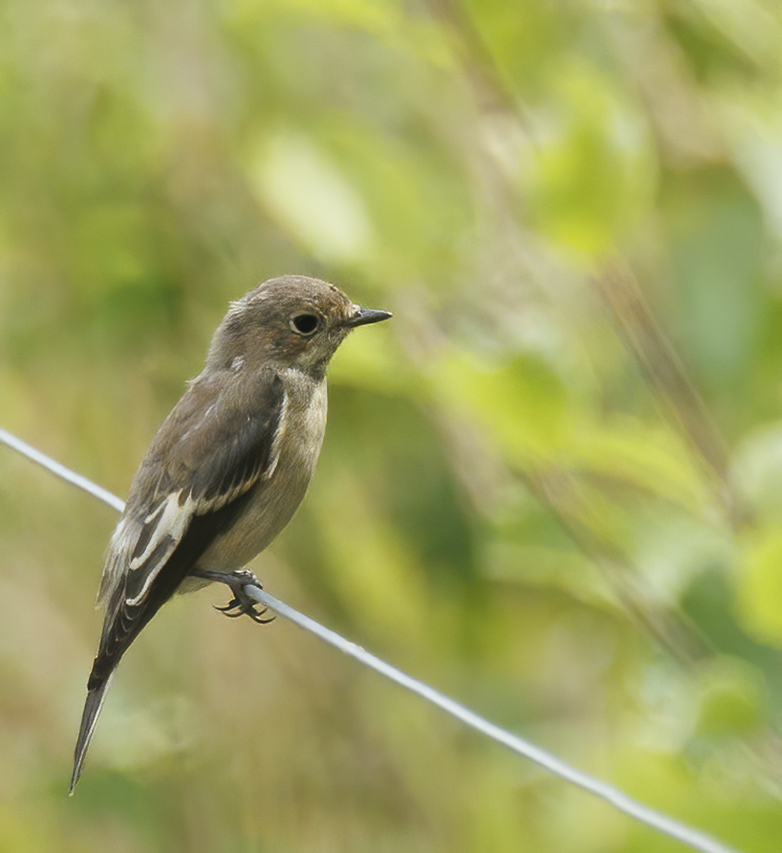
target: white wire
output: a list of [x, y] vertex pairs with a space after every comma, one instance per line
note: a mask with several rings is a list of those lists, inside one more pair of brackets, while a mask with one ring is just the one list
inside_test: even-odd
[[[430, 702], [477, 731], [541, 766], [553, 774], [583, 789], [610, 804], [620, 811], [640, 822], [703, 853], [739, 853], [738, 849], [729, 847], [711, 837], [633, 799], [617, 788], [579, 771], [553, 755], [494, 724], [424, 683], [411, 677], [272, 596], [259, 586], [249, 585], [243, 589], [250, 597], [401, 686]], [[124, 503], [117, 497], [0, 428], [1, 441], [58, 476], [86, 491], [120, 511], [124, 510]]]
[[4, 429], [0, 428], [0, 440], [18, 452], [47, 469], [61, 478], [98, 498], [120, 512], [124, 510], [125, 503], [116, 496], [79, 474], [64, 466], [16, 437]]
[[501, 728], [426, 684], [408, 675], [287, 605], [257, 586], [247, 586], [243, 590], [255, 600], [410, 691], [420, 696], [476, 730], [536, 763], [557, 776], [593, 794], [626, 814], [647, 825], [704, 853], [739, 853], [736, 850], [633, 799], [617, 788], [579, 771], [546, 751]]

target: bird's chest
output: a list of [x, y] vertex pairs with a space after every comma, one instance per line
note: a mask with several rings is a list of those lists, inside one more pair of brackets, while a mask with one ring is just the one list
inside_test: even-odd
[[272, 451], [276, 458], [276, 463], [270, 479], [285, 481], [288, 473], [295, 475], [299, 473], [305, 476], [308, 483], [317, 462], [325, 431], [327, 408], [326, 382], [315, 383], [310, 381], [299, 381], [286, 383], [285, 398], [279, 424], [277, 445]]
[[301, 502], [314, 472], [325, 431], [327, 404], [325, 383], [287, 381], [285, 385], [285, 398], [277, 426], [268, 469], [254, 489], [252, 496], [239, 519], [218, 537], [199, 562], [200, 567], [227, 571], [243, 566], [268, 546], [290, 520]]

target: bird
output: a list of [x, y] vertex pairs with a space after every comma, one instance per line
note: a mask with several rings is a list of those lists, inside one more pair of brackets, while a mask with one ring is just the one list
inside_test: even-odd
[[330, 360], [351, 329], [389, 319], [391, 312], [360, 307], [333, 284], [303, 275], [282, 275], [259, 284], [230, 306], [211, 339], [203, 371], [193, 380], [157, 430], [133, 478], [124, 509], [106, 550], [97, 602], [106, 609], [101, 636], [87, 684], [87, 694], [77, 738], [69, 794], [74, 793], [107, 690], [118, 663], [145, 625], [174, 593], [192, 590], [216, 580], [228, 584], [235, 596], [222, 610], [233, 617], [245, 613], [261, 622], [268, 621], [242, 591], [248, 583], [261, 584], [243, 568], [277, 536], [295, 514], [313, 475], [325, 431], [327, 407], [326, 374]]

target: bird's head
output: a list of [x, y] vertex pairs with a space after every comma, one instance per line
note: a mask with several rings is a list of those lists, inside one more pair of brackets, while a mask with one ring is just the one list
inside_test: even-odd
[[388, 319], [392, 315], [387, 311], [364, 308], [354, 303], [337, 287], [321, 280], [299, 275], [286, 275], [263, 282], [232, 305], [213, 336], [207, 360], [209, 367], [226, 369], [240, 362], [250, 368], [276, 362], [281, 367], [297, 368], [314, 375], [323, 375], [330, 359], [349, 332], [355, 327]]

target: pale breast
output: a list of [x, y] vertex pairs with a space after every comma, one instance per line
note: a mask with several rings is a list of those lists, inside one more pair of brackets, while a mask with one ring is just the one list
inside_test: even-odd
[[219, 535], [197, 563], [198, 568], [220, 571], [231, 571], [241, 568], [268, 546], [290, 520], [301, 502], [314, 472], [324, 435], [327, 410], [326, 382], [314, 380], [299, 371], [286, 370], [279, 372], [286, 393], [268, 471], [255, 488], [253, 497], [239, 518], [223, 533]]

